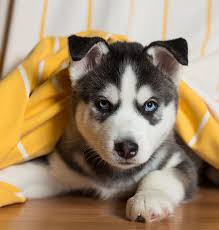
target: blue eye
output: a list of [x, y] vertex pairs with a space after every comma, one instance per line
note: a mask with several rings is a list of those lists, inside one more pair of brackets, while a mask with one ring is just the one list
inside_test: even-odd
[[158, 103], [153, 99], [149, 99], [151, 100], [146, 101], [144, 105], [144, 111], [147, 112], [151, 113], [156, 111], [158, 107]]

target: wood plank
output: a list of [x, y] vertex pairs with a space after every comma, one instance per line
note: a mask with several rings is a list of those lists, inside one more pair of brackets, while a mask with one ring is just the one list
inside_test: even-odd
[[152, 223], [148, 224], [140, 223], [132, 223], [125, 219], [125, 201], [102, 201], [81, 197], [74, 197], [68, 196], [42, 200], [37, 200], [29, 201], [25, 204], [13, 205], [2, 208], [0, 212], [0, 229], [15, 230], [19, 229], [24, 230], [28, 230], [61, 229], [74, 229], [78, 230], [82, 229], [97, 230], [101, 229], [120, 230], [124, 229], [128, 230], [137, 229], [149, 229], [169, 230], [173, 229], [194, 230], [215, 230], [219, 229], [219, 194], [217, 189], [202, 189], [194, 200], [190, 203], [186, 203], [177, 209], [175, 216], [163, 221], [159, 223]]

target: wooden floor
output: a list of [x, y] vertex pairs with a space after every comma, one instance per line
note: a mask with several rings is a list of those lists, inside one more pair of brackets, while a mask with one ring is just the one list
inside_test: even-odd
[[0, 230], [6, 230], [30, 230], [59, 229], [63, 230], [68, 229], [78, 230], [83, 229], [93, 230], [106, 229], [114, 230], [118, 229], [120, 230], [124, 229], [128, 230], [133, 229], [147, 229], [151, 230], [155, 229], [164, 230], [182, 230], [215, 230], [219, 229], [219, 190], [211, 189], [202, 189], [196, 199], [190, 203], [184, 204], [179, 208], [177, 210], [175, 216], [167, 220], [157, 223], [146, 224], [142, 223], [132, 223], [125, 219], [125, 202], [119, 201], [100, 201], [87, 198], [71, 197], [64, 197], [42, 200], [28, 201], [27, 203], [5, 207], [0, 209]]

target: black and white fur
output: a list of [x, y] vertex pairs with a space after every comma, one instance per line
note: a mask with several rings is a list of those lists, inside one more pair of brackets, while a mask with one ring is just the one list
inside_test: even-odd
[[[8, 182], [19, 187], [27, 198], [42, 198], [57, 195], [76, 190], [91, 191], [103, 199], [118, 197], [128, 197], [126, 212], [127, 218], [133, 221], [150, 221], [163, 219], [173, 214], [175, 207], [181, 202], [194, 194], [197, 184], [197, 164], [189, 150], [179, 141], [174, 129], [177, 108], [179, 73], [180, 65], [187, 65], [187, 42], [181, 38], [173, 40], [152, 42], [149, 46], [145, 47], [137, 43], [128, 43], [118, 42], [110, 45], [104, 40], [98, 37], [86, 38], [71, 36], [69, 40], [69, 48], [72, 61], [69, 70], [72, 87], [72, 100], [69, 106], [69, 114], [70, 120], [64, 135], [59, 142], [55, 151], [48, 156], [47, 163], [41, 159], [10, 167], [1, 171], [0, 180]], [[135, 157], [125, 159], [115, 149], [115, 143], [128, 140], [136, 144], [138, 148], [135, 152]], [[100, 112], [96, 105], [101, 97], [110, 102], [111, 108], [110, 112]], [[144, 104], [152, 98], [156, 100], [158, 107], [154, 113], [148, 113], [144, 111]]]

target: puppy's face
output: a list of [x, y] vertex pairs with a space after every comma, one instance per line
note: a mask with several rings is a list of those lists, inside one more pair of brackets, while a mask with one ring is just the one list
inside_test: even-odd
[[[123, 168], [131, 168], [146, 162], [167, 137], [172, 129], [175, 122], [177, 99], [177, 73], [179, 62], [186, 65], [187, 59], [187, 48], [181, 54], [177, 49], [173, 51], [166, 46], [167, 42], [155, 42], [145, 48], [139, 44], [135, 43], [115, 43], [109, 46], [104, 41], [97, 39], [94, 43], [90, 39], [91, 45], [83, 44], [81, 45], [89, 47], [87, 51], [84, 51], [82, 57], [74, 59], [74, 45], [77, 45], [73, 38], [77, 39], [85, 39], [73, 36], [69, 41], [70, 50], [72, 55], [73, 61], [69, 70], [74, 88], [79, 96], [79, 101], [76, 110], [75, 118], [78, 129], [87, 142], [99, 155], [104, 160], [114, 167]], [[182, 39], [170, 41], [173, 42], [186, 46], [186, 42]], [[71, 51], [71, 41], [75, 42]]]

